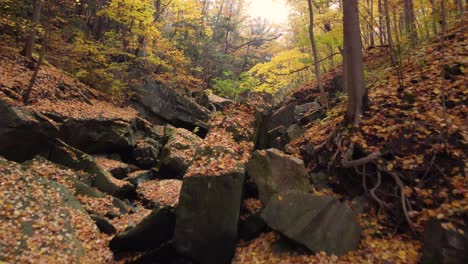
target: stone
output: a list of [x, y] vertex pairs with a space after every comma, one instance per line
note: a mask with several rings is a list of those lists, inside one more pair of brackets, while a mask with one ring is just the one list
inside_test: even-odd
[[107, 234], [112, 234], [116, 233], [116, 228], [111, 224], [107, 218], [94, 214], [90, 214], [91, 219], [94, 221], [101, 232]]
[[168, 138], [167, 142], [164, 146], [162, 152], [160, 160], [160, 171], [164, 173], [169, 174], [174, 178], [179, 178], [183, 176], [187, 170], [192, 160], [195, 153], [197, 147], [203, 140], [193, 133], [185, 129], [181, 128], [174, 128], [176, 129], [171, 129], [166, 133]]
[[70, 168], [76, 170], [82, 170], [94, 176], [92, 183], [92, 185], [101, 191], [110, 195], [120, 197], [125, 197], [134, 194], [135, 188], [134, 186], [127, 182], [113, 178], [111, 174], [100, 167], [93, 157], [83, 152], [68, 145], [61, 140], [57, 139], [50, 151], [48, 159], [53, 162]]
[[141, 184], [149, 180], [150, 180], [154, 179], [154, 175], [152, 171], [150, 170], [139, 170], [128, 174], [128, 175], [124, 180], [129, 182], [133, 185], [137, 187]]
[[0, 155], [1, 155], [10, 160], [21, 162], [32, 158], [38, 154], [47, 151], [51, 141], [58, 135], [59, 127], [55, 122], [40, 114], [29, 111], [18, 107], [10, 106], [7, 102], [0, 99]]
[[96, 161], [99, 165], [101, 167], [108, 172], [112, 174], [112, 176], [118, 179], [122, 179], [126, 177], [128, 173], [134, 171], [134, 168], [125, 163], [121, 162], [121, 160], [120, 159], [116, 159], [116, 155], [111, 155], [114, 157], [98, 156], [94, 156], [94, 157]]
[[132, 148], [136, 142], [136, 131], [134, 122], [129, 122], [120, 120], [94, 119], [66, 119], [61, 125], [59, 134], [59, 138], [68, 144], [85, 152], [90, 154], [99, 153], [124, 153]]
[[304, 104], [300, 105], [296, 105], [294, 108], [294, 118], [297, 123], [301, 123], [301, 120], [310, 112], [315, 112], [321, 108], [320, 104], [315, 102], [311, 102]]
[[223, 110], [227, 107], [235, 103], [235, 102], [226, 98], [214, 94], [208, 93], [210, 94], [204, 93], [201, 97], [201, 98], [199, 103], [205, 107], [213, 111], [216, 111]]
[[329, 177], [327, 173], [323, 171], [318, 171], [320, 172], [311, 173], [311, 180], [317, 190], [319, 190], [330, 187], [329, 186], [328, 184], [329, 180]]
[[208, 127], [206, 123], [210, 114], [209, 110], [199, 105], [193, 100], [184, 95], [180, 94], [174, 89], [167, 87], [162, 84], [152, 80], [146, 80], [142, 86], [136, 88], [136, 101], [143, 105], [154, 114], [161, 117], [177, 127], [186, 127], [190, 129], [197, 127], [202, 128], [206, 130]]
[[275, 195], [266, 206], [262, 213], [262, 217], [269, 227], [279, 232], [290, 239], [306, 247], [313, 252], [318, 252], [323, 251], [330, 255], [332, 254], [340, 256], [350, 251], [357, 250], [361, 234], [361, 229], [357, 221], [356, 215], [349, 206], [341, 202], [334, 197], [330, 196], [317, 196], [312, 194], [296, 191], [287, 191]]
[[267, 146], [270, 148], [283, 149], [285, 144], [287, 144], [286, 137], [286, 128], [283, 126], [279, 126], [273, 129], [272, 129], [267, 132], [268, 138], [268, 142]]
[[178, 206], [176, 210], [176, 224], [174, 238], [175, 247], [178, 253], [191, 258], [201, 263], [212, 264], [219, 264], [230, 263], [233, 256], [236, 244], [238, 231], [238, 223], [242, 192], [245, 175], [244, 173], [243, 166], [238, 166], [233, 170], [220, 176], [198, 175], [183, 178], [183, 183]]
[[251, 240], [259, 236], [266, 228], [267, 227], [265, 222], [261, 216], [261, 213], [254, 213], [256, 214], [252, 214], [248, 215], [246, 219], [240, 222], [239, 229], [239, 238], [240, 238], [246, 241]]
[[284, 106], [273, 112], [269, 118], [267, 124], [267, 131], [268, 131], [277, 127], [280, 126], [288, 127], [296, 122], [294, 116], [295, 108], [297, 104], [296, 103], [292, 103], [285, 106]]
[[144, 169], [149, 169], [153, 167], [157, 166], [161, 145], [155, 140], [151, 138], [146, 138], [137, 141], [135, 147], [134, 147], [131, 155], [133, 163], [140, 167]]
[[164, 243], [168, 241], [172, 238], [174, 232], [175, 218], [173, 211], [169, 208], [164, 207], [162, 208], [154, 209], [151, 213], [135, 226], [126, 231], [118, 234], [111, 240], [109, 245], [112, 251], [116, 252], [129, 251], [141, 251], [149, 249], [156, 249]]
[[270, 198], [277, 193], [288, 190], [293, 190], [310, 191], [311, 188], [307, 173], [303, 161], [292, 156], [284, 153], [276, 149], [270, 149], [266, 150], [258, 150], [254, 152], [251, 159], [246, 166], [247, 174], [257, 185], [259, 193], [259, 198], [263, 204], [267, 204]]
[[460, 264], [468, 263], [468, 253], [467, 249], [468, 245], [468, 222], [465, 217], [464, 226], [456, 226], [456, 224], [452, 224], [458, 229], [462, 230], [463, 234], [455, 230], [443, 227], [444, 222], [434, 218], [428, 221], [425, 225], [424, 230], [422, 257], [422, 264]]
[[305, 132], [305, 129], [301, 127], [301, 126], [297, 124], [292, 124], [294, 125], [289, 126], [286, 131], [287, 137], [287, 142], [289, 143], [298, 138]]
[[[94, 261], [103, 262], [112, 261], [112, 253], [106, 249], [105, 241], [90, 241], [89, 237], [99, 237], [99, 232], [81, 204], [67, 188], [61, 184], [43, 177], [32, 171], [26, 166], [5, 159], [0, 156], [0, 174], [2, 178], [2, 184], [0, 184], [0, 195], [5, 203], [0, 204], [0, 210], [3, 214], [0, 218], [0, 234], [5, 234], [9, 237], [9, 241], [2, 240], [1, 259], [6, 263], [23, 263], [25, 259], [31, 259], [31, 255], [36, 259], [41, 259], [48, 263], [58, 259], [65, 263], [89, 263]], [[22, 245], [26, 245], [30, 240], [39, 245], [43, 241], [47, 243], [47, 251], [40, 251], [36, 248]], [[98, 247], [101, 259], [96, 260], [96, 253], [91, 245]], [[43, 217], [44, 221], [38, 221], [38, 217]], [[77, 234], [88, 234], [84, 237]], [[10, 188], [14, 185], [15, 192]]]

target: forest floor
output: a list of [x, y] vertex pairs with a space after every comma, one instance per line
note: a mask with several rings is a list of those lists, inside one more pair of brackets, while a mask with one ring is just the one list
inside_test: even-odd
[[[440, 38], [434, 38], [431, 43], [416, 48], [410, 53], [404, 55], [399, 68], [389, 67], [389, 57], [386, 49], [376, 48], [368, 51], [365, 59], [370, 105], [369, 109], [365, 111], [359, 128], [349, 127], [343, 124], [346, 106], [344, 101], [339, 101], [329, 110], [326, 119], [307, 125], [308, 129], [302, 136], [291, 143], [293, 154], [304, 160], [311, 173], [321, 167], [341, 167], [340, 161], [345, 157], [350, 145], [354, 145], [355, 152], [353, 156], [355, 160], [380, 151], [382, 155], [366, 164], [357, 165], [346, 172], [352, 186], [362, 186], [363, 179], [368, 184], [363, 191], [370, 197], [372, 191], [377, 199], [372, 201], [374, 208], [358, 217], [364, 235], [358, 250], [339, 257], [320, 252], [314, 255], [299, 250], [293, 253], [280, 251], [282, 239], [277, 232], [267, 233], [252, 241], [242, 242], [237, 249], [234, 263], [417, 263], [421, 260], [424, 225], [430, 218], [440, 219], [445, 229], [463, 233], [463, 220], [468, 209], [468, 110], [468, 80], [466, 69], [468, 54], [468, 34], [463, 23], [459, 24], [445, 35], [444, 47], [440, 46]], [[283, 105], [299, 101], [303, 102], [319, 96], [315, 83], [311, 83], [296, 91]], [[321, 164], [317, 157], [311, 157], [307, 145], [317, 146], [322, 145], [326, 162]], [[314, 192], [319, 195], [347, 196], [345, 192], [331, 188]], [[338, 68], [323, 76], [325, 87], [342, 70]], [[404, 219], [400, 196], [405, 197], [406, 212], [408, 219]], [[330, 175], [329, 180], [340, 186], [340, 179]]]
[[[269, 231], [250, 241], [239, 241], [233, 263], [417, 263], [421, 259], [422, 237], [425, 222], [433, 217], [442, 220], [447, 228], [463, 233], [458, 227], [468, 209], [468, 107], [468, 96], [466, 67], [468, 55], [468, 35], [462, 22], [447, 34], [442, 48], [437, 38], [427, 45], [416, 48], [413, 52], [404, 56], [399, 69], [387, 66], [382, 62], [388, 58], [386, 52], [378, 48], [369, 51], [366, 60], [368, 77], [370, 106], [364, 114], [361, 125], [356, 129], [343, 124], [345, 102], [337, 99], [324, 120], [306, 125], [307, 132], [290, 144], [293, 154], [304, 160], [310, 172], [326, 167], [340, 167], [352, 144], [353, 160], [378, 152], [382, 153], [369, 164], [364, 164], [346, 169], [355, 173], [348, 175], [352, 184], [362, 186], [362, 179], [367, 180], [369, 187], [364, 184], [363, 191], [373, 198], [369, 211], [360, 215], [358, 220], [364, 232], [359, 249], [339, 257], [320, 252], [315, 254], [299, 249], [284, 250], [285, 241], [277, 232]], [[55, 68], [44, 65], [40, 70], [31, 98], [32, 102], [25, 108], [77, 118], [102, 118], [114, 120], [129, 120], [137, 115], [136, 110], [119, 102], [113, 102], [105, 95], [87, 87]], [[211, 126], [216, 128], [209, 133], [204, 144], [231, 144], [234, 151], [241, 156], [242, 161], [247, 161], [254, 145], [250, 142], [244, 141], [237, 142], [224, 133], [230, 129], [228, 120], [236, 124], [237, 135], [251, 137], [254, 132], [253, 110], [247, 107], [240, 108], [211, 119]], [[21, 106], [21, 95], [32, 73], [31, 66], [12, 49], [2, 48], [0, 52], [0, 98], [15, 106]], [[197, 160], [189, 173], [217, 173], [231, 168], [234, 164], [227, 158], [215, 164], [209, 160]], [[307, 101], [315, 96], [315, 84], [309, 84], [294, 93], [283, 105], [296, 101]], [[333, 188], [342, 180], [330, 175], [331, 188], [314, 192], [319, 195], [328, 194], [346, 198], [347, 193]], [[134, 214], [132, 219], [114, 220], [113, 223], [121, 232], [129, 221], [137, 222], [151, 211], [144, 210], [139, 214]], [[322, 146], [325, 163], [310, 155], [307, 150], [307, 144]], [[245, 200], [243, 206], [254, 212], [263, 206], [257, 200]], [[340, 70], [336, 69], [324, 76], [324, 81], [329, 83]], [[105, 206], [111, 202], [104, 200], [102, 204], [90, 203], [98, 211], [100, 206]], [[111, 237], [102, 239], [107, 242]]]

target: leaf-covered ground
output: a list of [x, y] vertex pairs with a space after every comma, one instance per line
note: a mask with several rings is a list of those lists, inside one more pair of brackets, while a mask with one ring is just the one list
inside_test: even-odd
[[[468, 211], [468, 125], [467, 112], [468, 94], [466, 69], [468, 53], [465, 25], [461, 23], [446, 35], [445, 45], [442, 49], [438, 39], [403, 56], [401, 74], [397, 69], [388, 66], [388, 54], [380, 49], [370, 50], [366, 59], [368, 75], [370, 107], [364, 114], [362, 124], [356, 129], [342, 125], [346, 102], [338, 102], [328, 113], [324, 120], [309, 124], [306, 132], [292, 143], [291, 149], [295, 155], [305, 160], [310, 172], [326, 169], [329, 165], [338, 167], [350, 144], [354, 142], [356, 151], [353, 158], [358, 159], [378, 150], [384, 154], [366, 169], [362, 166], [348, 169], [343, 177], [354, 178], [353, 183], [362, 189], [363, 178], [367, 180], [365, 192], [371, 197], [370, 191], [382, 201], [381, 205], [371, 198], [372, 209], [367, 214], [361, 214], [359, 221], [364, 231], [362, 239], [358, 250], [339, 257], [326, 255], [322, 252], [312, 254], [298, 250], [291, 252], [281, 250], [282, 238], [275, 232], [267, 233], [252, 241], [239, 243], [234, 263], [414, 263], [420, 262], [424, 223], [432, 217], [442, 219], [444, 228], [464, 234], [459, 227], [464, 214]], [[318, 94], [312, 83], [298, 91], [285, 103], [312, 101]], [[330, 139], [330, 135], [334, 135], [321, 152], [326, 162], [310, 156], [312, 146], [318, 146]], [[333, 194], [340, 197], [347, 194], [333, 189], [324, 189], [315, 194]], [[324, 76], [325, 85], [329, 85], [332, 79], [341, 70], [337, 69]], [[405, 218], [400, 197], [404, 198], [410, 224]], [[329, 175], [333, 186], [337, 186], [342, 179]], [[404, 186], [400, 189], [392, 177], [398, 177]]]

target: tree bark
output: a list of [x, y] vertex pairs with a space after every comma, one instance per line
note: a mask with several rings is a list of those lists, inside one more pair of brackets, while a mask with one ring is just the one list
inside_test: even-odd
[[346, 90], [348, 94], [348, 102], [346, 116], [347, 122], [358, 125], [365, 106], [367, 103], [367, 95], [365, 87], [364, 72], [364, 67], [362, 55], [362, 45], [360, 35], [359, 17], [358, 8], [358, 0], [347, 0], [343, 2], [343, 16], [344, 38], [344, 81]]
[[22, 53], [29, 59], [32, 59], [32, 54], [34, 50], [34, 46], [37, 33], [37, 30], [40, 19], [41, 8], [42, 4], [42, 0], [34, 0], [33, 3], [33, 12], [30, 32], [23, 51]]
[[328, 100], [322, 84], [320, 72], [319, 60], [318, 55], [317, 49], [315, 41], [314, 33], [313, 29], [314, 25], [314, 15], [312, 3], [312, 0], [307, 0], [308, 2], [309, 16], [309, 34], [313, 56], [314, 62], [314, 70], [317, 82], [321, 94], [322, 100], [322, 101], [328, 110]]
[[410, 36], [412, 43], [415, 44], [417, 40], [417, 33], [415, 23], [415, 18], [413, 4], [413, 0], [404, 0], [404, 21], [405, 29], [406, 33]]
[[389, 6], [388, 1], [389, 0], [383, 0], [384, 2], [384, 10], [386, 19], [387, 31], [387, 36], [392, 64], [394, 67], [397, 63], [396, 56], [394, 46], [392, 35]]

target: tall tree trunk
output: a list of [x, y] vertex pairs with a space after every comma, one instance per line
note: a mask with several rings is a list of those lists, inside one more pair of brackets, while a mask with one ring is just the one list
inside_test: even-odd
[[368, 0], [368, 4], [370, 11], [370, 17], [369, 30], [370, 46], [373, 47], [375, 46], [374, 29], [374, 15], [373, 8], [374, 4], [373, 0]]
[[383, 18], [384, 16], [382, 1], [383, 0], [378, 0], [378, 4], [379, 20], [379, 31], [381, 44], [382, 46], [386, 44], [386, 38], [384, 22]]
[[42, 0], [33, 0], [33, 12], [30, 32], [23, 51], [22, 53], [29, 59], [32, 59], [32, 54], [34, 50], [34, 46], [37, 33], [37, 29], [40, 19], [41, 8], [42, 4]]
[[314, 26], [314, 15], [312, 3], [312, 0], [307, 0], [308, 1], [309, 17], [309, 34], [313, 56], [314, 62], [314, 70], [320, 92], [321, 93], [322, 101], [327, 108], [328, 110], [328, 100], [323, 87], [321, 79], [319, 61], [317, 49], [315, 41], [314, 32], [313, 30]]
[[358, 8], [358, 0], [345, 0], [343, 3], [343, 16], [344, 38], [344, 81], [346, 90], [348, 94], [348, 102], [346, 116], [347, 122], [358, 125], [365, 106], [367, 103], [367, 93], [365, 88], [364, 71], [364, 67], [362, 55], [362, 45], [360, 35], [359, 17]]
[[429, 37], [430, 31], [429, 33], [429, 28], [427, 18], [426, 12], [423, 0], [420, 0], [421, 11], [423, 16], [424, 26], [424, 30], [426, 34], [426, 38], [428, 39]]
[[384, 9], [386, 21], [387, 29], [387, 36], [389, 47], [390, 55], [392, 63], [393, 67], [394, 66], [398, 63], [397, 62], [394, 45], [392, 35], [391, 24], [389, 7], [388, 0], [383, 0], [384, 2]]
[[432, 20], [433, 34], [436, 35], [438, 34], [437, 27], [437, 21], [438, 13], [436, 5], [435, 0], [429, 0], [431, 4], [432, 12]]
[[25, 105], [28, 103], [32, 89], [36, 80], [38, 73], [40, 67], [42, 63], [44, 54], [46, 49], [49, 36], [50, 32], [50, 24], [49, 24], [46, 29], [46, 33], [42, 41], [41, 48], [39, 52], [39, 57], [34, 71], [27, 88], [24, 94], [23, 95], [23, 104]]
[[413, 0], [404, 0], [404, 19], [405, 31], [410, 37], [412, 43], [415, 44], [417, 40], [417, 33], [415, 23], [415, 18], [413, 4]]

